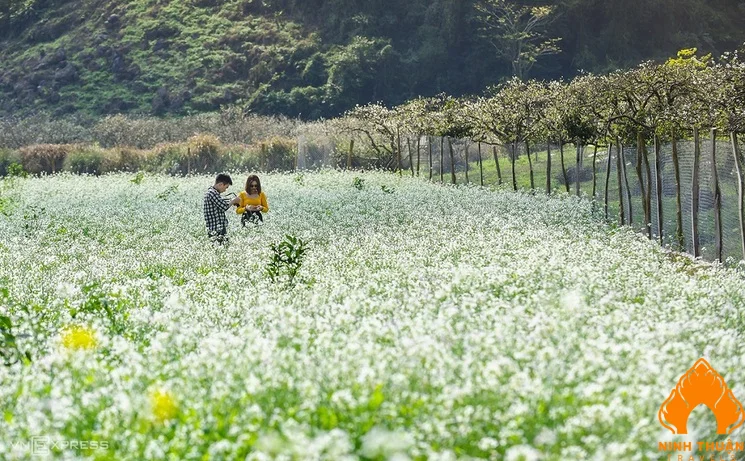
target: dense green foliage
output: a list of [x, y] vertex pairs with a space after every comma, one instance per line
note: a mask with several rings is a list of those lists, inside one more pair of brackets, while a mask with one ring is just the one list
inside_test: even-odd
[[[280, 114], [307, 119], [337, 115], [356, 104], [377, 101], [395, 105], [418, 95], [476, 93], [510, 75], [513, 67], [495, 51], [492, 40], [480, 31], [474, 0], [399, 1], [395, 0], [204, 0], [163, 2], [154, 0], [0, 0], [0, 114], [18, 114], [45, 108], [59, 114], [76, 112], [92, 115], [125, 112], [140, 112], [161, 115], [211, 111], [227, 104], [238, 104], [258, 113]], [[575, 75], [580, 69], [597, 72], [635, 65], [641, 60], [665, 58], [681, 48], [692, 47], [716, 54], [736, 47], [745, 40], [744, 5], [733, 0], [673, 0], [599, 2], [587, 0], [561, 0], [550, 3], [556, 7], [546, 36], [559, 38], [560, 53], [544, 57], [532, 67], [529, 77], [550, 78]]]

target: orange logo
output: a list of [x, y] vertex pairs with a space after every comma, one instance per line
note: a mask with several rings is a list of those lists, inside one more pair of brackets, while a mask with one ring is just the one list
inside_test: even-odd
[[700, 404], [704, 404], [714, 413], [717, 424], [717, 434], [728, 434], [745, 423], [745, 412], [742, 405], [733, 394], [722, 377], [705, 359], [701, 358], [680, 378], [676, 386], [659, 409], [658, 416], [660, 423], [674, 434], [687, 434], [687, 423], [690, 413]]

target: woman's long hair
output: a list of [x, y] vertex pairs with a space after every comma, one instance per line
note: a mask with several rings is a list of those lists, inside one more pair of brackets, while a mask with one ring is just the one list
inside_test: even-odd
[[261, 183], [259, 177], [256, 175], [249, 175], [245, 184], [245, 189], [246, 193], [250, 195], [251, 193], [249, 186], [251, 182], [255, 182], [258, 186], [257, 189], [257, 194], [261, 195]]

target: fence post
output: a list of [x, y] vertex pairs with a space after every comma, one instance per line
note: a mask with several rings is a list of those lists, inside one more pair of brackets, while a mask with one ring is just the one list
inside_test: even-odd
[[418, 134], [417, 141], [417, 159], [416, 176], [419, 177], [420, 171], [420, 158], [421, 154], [420, 150], [421, 146], [421, 134]]
[[612, 162], [612, 142], [608, 142], [608, 153], [606, 174], [605, 185], [604, 203], [605, 219], [607, 222], [608, 218], [609, 186], [610, 174]]
[[564, 157], [563, 146], [564, 144], [562, 139], [559, 140], [560, 157], [563, 177], [567, 194], [571, 193], [570, 192], [570, 187], [566, 170]]
[[620, 140], [617, 138], [616, 149], [617, 179], [618, 186], [619, 200], [619, 217], [621, 225], [625, 225], [625, 209], [623, 195], [623, 184], [621, 158], [620, 150], [621, 150]]
[[743, 166], [738, 144], [737, 135], [735, 132], [731, 132], [730, 135], [732, 146], [732, 150], [735, 160], [736, 169], [738, 178], [738, 209], [740, 229], [740, 234], [741, 246], [743, 254], [743, 258], [745, 261], [745, 208], [744, 210], [745, 180], [743, 174]]
[[643, 146], [644, 142], [641, 131], [637, 131], [636, 161], [635, 168], [639, 182], [642, 199], [645, 231], [647, 230], [649, 225], [648, 225], [650, 213], [647, 202], [646, 197], [647, 194], [642, 167], [643, 152], [645, 148]]
[[513, 190], [517, 192], [516, 171], [516, 141], [511, 142], [511, 168], [512, 176]]
[[648, 157], [648, 151], [645, 142], [642, 147], [643, 158], [644, 166], [646, 174], [647, 184], [646, 205], [648, 212], [648, 217], [646, 225], [648, 237], [651, 241], [652, 237], [652, 228], [651, 223], [652, 219], [651, 210], [651, 192], [652, 188], [651, 175], [651, 169]]
[[546, 166], [547, 170], [546, 185], [546, 194], [549, 195], [551, 194], [551, 160], [550, 141], [548, 141], [547, 144], [547, 155]]
[[661, 154], [660, 141], [658, 136], [655, 132], [654, 137], [655, 161], [656, 191], [657, 196], [656, 200], [658, 219], [658, 225], [659, 239], [661, 246], [663, 243], [663, 214], [662, 191], [662, 179]]
[[714, 196], [714, 211], [715, 237], [716, 259], [721, 262], [723, 254], [722, 229], [721, 218], [721, 192], [716, 165], [716, 128], [712, 128], [710, 132], [711, 134], [711, 161]]
[[401, 159], [401, 148], [400, 129], [398, 128], [396, 129], [397, 135], [397, 153], [396, 157], [397, 163], [397, 170], [399, 174], [400, 178], [402, 176]]
[[479, 164], [480, 176], [480, 184], [482, 187], [484, 186], [483, 169], [482, 152], [481, 147], [481, 143], [479, 140], [478, 145]]
[[691, 215], [692, 213], [692, 246], [694, 257], [701, 257], [700, 251], [699, 220], [699, 195], [700, 191], [699, 180], [700, 158], [700, 147], [699, 132], [698, 128], [694, 128], [694, 153], [693, 166]]

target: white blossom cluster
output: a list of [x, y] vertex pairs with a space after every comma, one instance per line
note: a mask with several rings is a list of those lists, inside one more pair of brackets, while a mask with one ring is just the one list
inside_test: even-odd
[[[149, 176], [136, 182], [127, 174], [92, 177], [65, 175], [18, 180], [10, 192], [16, 204], [0, 221], [0, 292], [1, 314], [11, 317], [18, 350], [30, 352], [32, 362], [0, 367], [0, 459], [38, 459], [30, 440], [106, 442], [106, 449], [56, 444], [47, 456], [60, 459], [175, 460], [357, 459], [630, 460], [661, 459], [657, 442], [674, 439], [657, 421], [657, 411], [681, 375], [703, 356], [719, 371], [742, 402], [745, 397], [745, 278], [739, 270], [697, 262], [666, 251], [629, 230], [600, 223], [591, 203], [577, 199], [438, 185], [392, 174], [324, 171], [302, 175], [265, 174], [260, 177], [271, 208], [263, 226], [242, 228], [231, 210], [228, 246], [212, 246], [207, 239], [202, 216], [202, 196], [214, 178]], [[271, 247], [287, 235], [303, 238], [309, 248], [294, 283], [273, 282], [263, 273], [272, 256]], [[701, 440], [715, 439], [714, 417], [697, 411], [687, 427]], [[362, 190], [352, 186], [355, 175], [364, 178]], [[235, 173], [233, 192], [246, 180]]]

